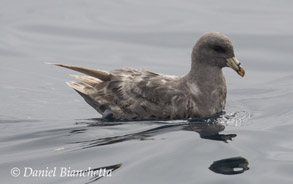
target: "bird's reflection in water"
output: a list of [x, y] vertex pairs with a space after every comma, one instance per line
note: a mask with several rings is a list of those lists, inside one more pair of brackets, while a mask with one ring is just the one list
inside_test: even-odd
[[[81, 148], [84, 149], [98, 146], [102, 146], [136, 139], [139, 140], [146, 140], [152, 137], [166, 133], [170, 132], [179, 131], [193, 131], [198, 133], [202, 139], [207, 139], [226, 142], [237, 136], [236, 134], [218, 134], [225, 129], [224, 125], [216, 123], [196, 122], [181, 122], [174, 124], [166, 124], [161, 122], [157, 122], [158, 124], [162, 123], [162, 126], [143, 131], [124, 135], [120, 136], [106, 137], [89, 140], [74, 142], [81, 144]], [[100, 122], [95, 122], [95, 124], [90, 124], [89, 126], [112, 126], [107, 124], [108, 122], [104, 123]], [[113, 126], [118, 125], [116, 123], [111, 125]], [[81, 131], [74, 131], [77, 132]]]
[[196, 123], [192, 122], [194, 123], [189, 123], [188, 126], [184, 127], [183, 130], [189, 131], [193, 131], [199, 133], [200, 137], [203, 139], [208, 139], [218, 141], [223, 141], [227, 143], [227, 142], [238, 135], [234, 134], [219, 134], [219, 132], [222, 132], [225, 128], [225, 126], [221, 124], [215, 123]]
[[[170, 132], [179, 131], [192, 131], [198, 133], [202, 139], [206, 139], [228, 143], [229, 140], [231, 140], [237, 136], [236, 134], [220, 134], [220, 132], [224, 131], [225, 127], [223, 124], [218, 123], [215, 121], [210, 121], [200, 120], [196, 119], [196, 120], [181, 122], [172, 123], [172, 124], [164, 122], [151, 122], [154, 123], [161, 124], [161, 126], [147, 130], [139, 132], [118, 136], [106, 137], [89, 140], [74, 142], [76, 144], [80, 144], [81, 149], [85, 149], [93, 147], [108, 145], [132, 140], [147, 140], [155, 136]], [[244, 171], [248, 170], [248, 162], [245, 158], [239, 157], [230, 158], [216, 161], [209, 167], [210, 170], [216, 173], [228, 175], [237, 174], [243, 173]], [[114, 126], [119, 125], [124, 123], [122, 122], [104, 122], [99, 119], [95, 119], [94, 122], [88, 123], [88, 126]]]

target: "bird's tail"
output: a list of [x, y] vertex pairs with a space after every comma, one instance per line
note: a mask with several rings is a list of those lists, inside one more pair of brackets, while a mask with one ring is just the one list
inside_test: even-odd
[[83, 73], [88, 75], [90, 76], [71, 75], [71, 76], [80, 81], [75, 81], [67, 82], [67, 85], [72, 88], [80, 94], [85, 100], [85, 101], [100, 113], [102, 114], [105, 110], [101, 108], [101, 104], [100, 104], [95, 100], [94, 96], [98, 89], [103, 87], [104, 85], [99, 86], [99, 84], [105, 81], [109, 81], [110, 79], [110, 73], [106, 71], [93, 69], [86, 68], [82, 67], [66, 65], [62, 64], [46, 63], [66, 68]]
[[110, 73], [106, 71], [93, 69], [86, 68], [82, 67], [66, 65], [62, 64], [48, 63], [46, 64], [49, 64], [66, 68], [83, 73], [88, 75], [90, 76], [85, 76], [73, 75], [71, 76], [80, 81], [78, 82], [75, 81], [67, 82], [67, 85], [74, 89], [80, 93], [83, 93], [84, 95], [88, 95], [92, 94], [95, 90], [95, 87], [101, 82], [110, 80]]
[[83, 67], [73, 66], [61, 64], [51, 63], [46, 63], [49, 64], [62, 67], [66, 68], [83, 73], [93, 77], [99, 79], [103, 81], [107, 81], [110, 80], [110, 73], [106, 71], [94, 69], [85, 68]]

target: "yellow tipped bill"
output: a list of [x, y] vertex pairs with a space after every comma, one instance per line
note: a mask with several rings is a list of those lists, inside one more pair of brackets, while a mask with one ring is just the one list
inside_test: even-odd
[[227, 60], [227, 66], [228, 66], [234, 70], [242, 77], [244, 77], [245, 73], [245, 70], [240, 66], [240, 62], [238, 61], [236, 57], [233, 57], [225, 60]]

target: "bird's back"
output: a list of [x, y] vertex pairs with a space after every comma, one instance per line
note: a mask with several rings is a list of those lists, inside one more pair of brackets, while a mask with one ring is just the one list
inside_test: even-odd
[[76, 87], [74, 89], [78, 91], [92, 107], [102, 114], [107, 110], [107, 112], [111, 111], [115, 119], [139, 120], [146, 119], [185, 119], [188, 115], [186, 109], [188, 106], [188, 97], [180, 87], [180, 77], [174, 76], [162, 75], [144, 70], [140, 71], [130, 68], [123, 68], [125, 69], [114, 70], [110, 72], [110, 80], [106, 81], [99, 81], [94, 85], [90, 85], [84, 80], [81, 82], [74, 82], [68, 85], [72, 87], [79, 85], [82, 90], [78, 90]]

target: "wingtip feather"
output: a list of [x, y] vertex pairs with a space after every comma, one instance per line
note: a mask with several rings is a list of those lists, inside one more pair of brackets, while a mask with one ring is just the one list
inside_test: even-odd
[[79, 72], [83, 73], [96, 78], [101, 80], [104, 81], [110, 80], [110, 73], [106, 71], [100, 70], [91, 69], [82, 67], [68, 65], [53, 63], [45, 63], [48, 64], [58, 66], [66, 68]]
[[62, 64], [55, 63], [45, 62], [44, 64], [50, 65], [61, 66]]

